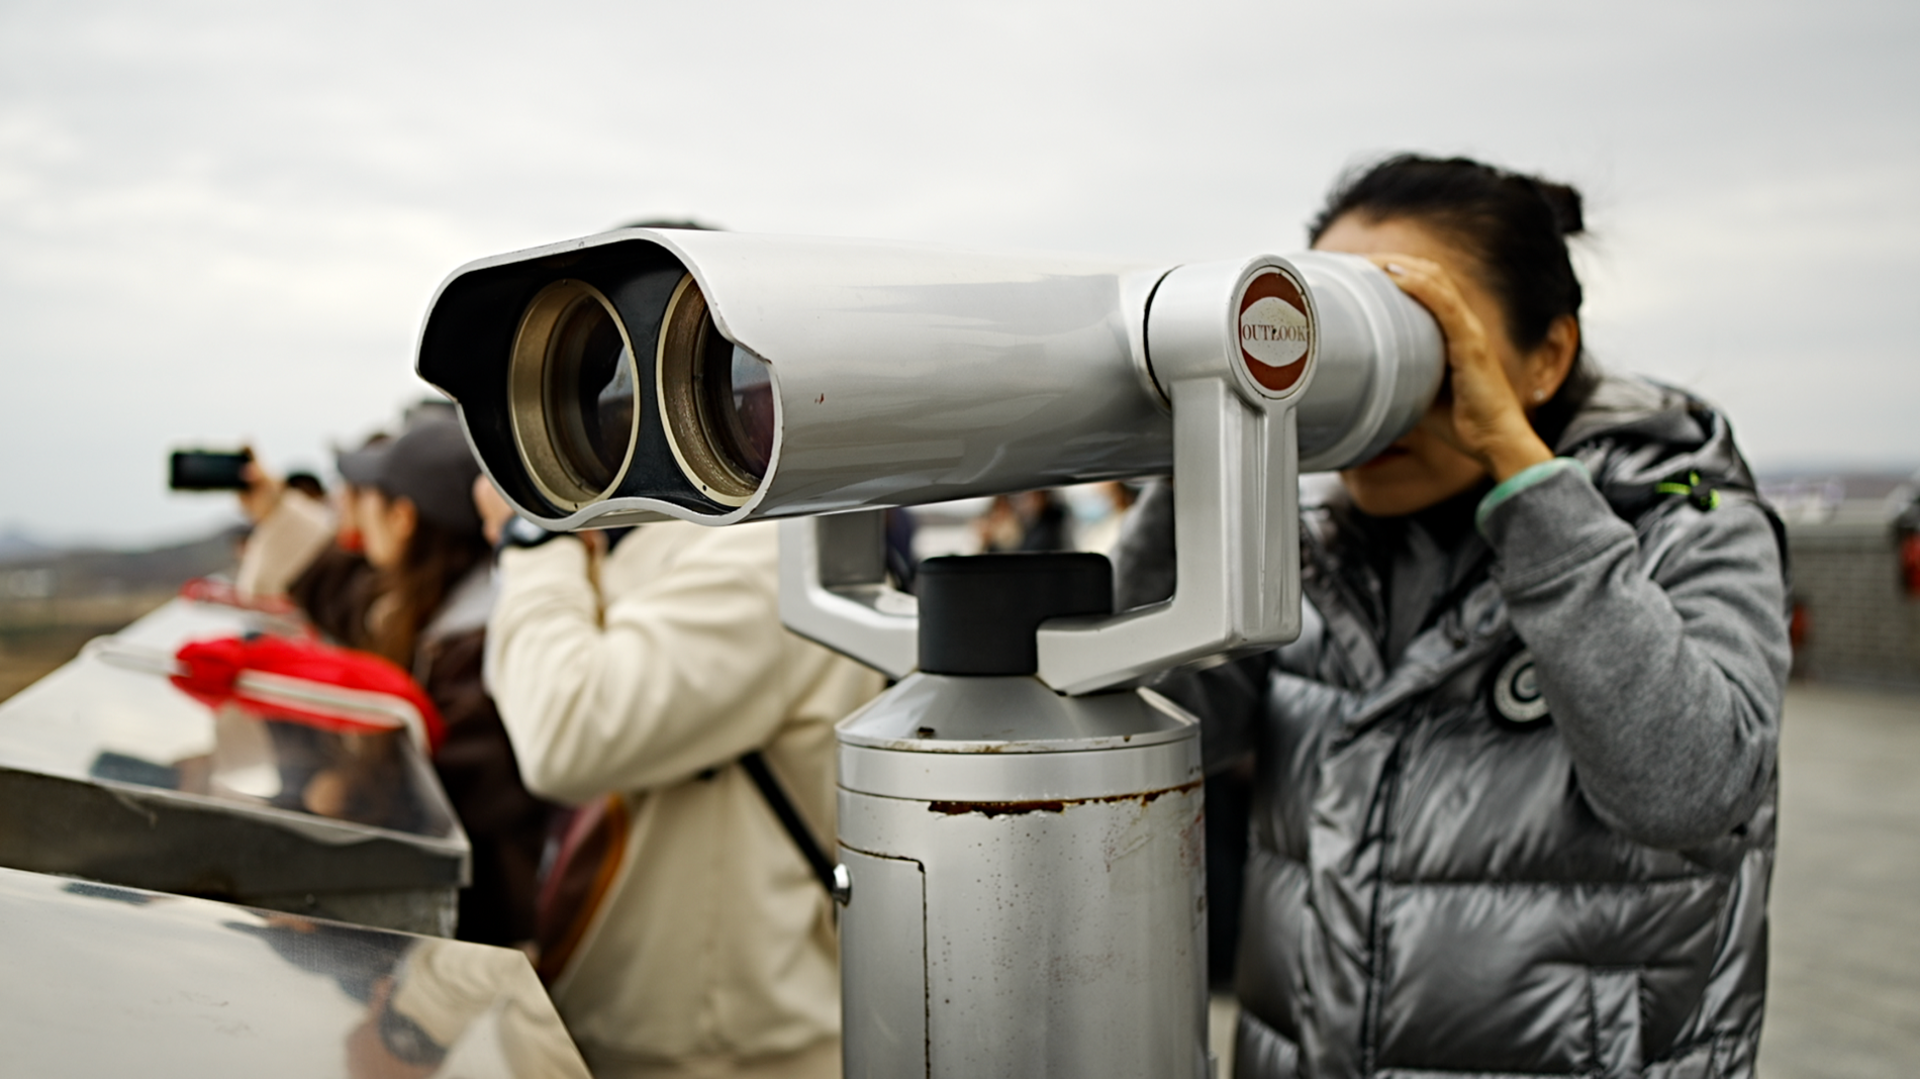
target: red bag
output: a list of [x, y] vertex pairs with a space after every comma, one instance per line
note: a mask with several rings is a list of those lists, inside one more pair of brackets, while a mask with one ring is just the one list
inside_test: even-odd
[[171, 676], [174, 686], [214, 708], [233, 703], [333, 731], [366, 732], [410, 728], [430, 752], [437, 749], [444, 736], [444, 721], [427, 695], [406, 671], [382, 657], [303, 639], [261, 636], [249, 638], [232, 637], [187, 643], [175, 655], [180, 670]]

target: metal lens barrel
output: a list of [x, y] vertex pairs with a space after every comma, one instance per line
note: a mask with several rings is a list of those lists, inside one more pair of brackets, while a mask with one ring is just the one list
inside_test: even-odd
[[509, 375], [514, 435], [523, 461], [541, 492], [558, 504], [576, 508], [607, 496], [618, 484], [630, 463], [639, 430], [638, 373], [628, 332], [605, 295], [585, 282], [568, 279], [554, 282], [538, 292], [523, 314], [514, 345]]
[[1446, 370], [1444, 340], [1430, 314], [1376, 267], [1358, 256], [1306, 251], [1289, 257], [1311, 287], [1321, 324], [1317, 371], [1298, 409], [1299, 465], [1302, 472], [1347, 468], [1373, 458], [1413, 427], [1433, 400]]
[[707, 496], [726, 505], [742, 505], [758, 489], [771, 465], [776, 427], [775, 392], [771, 365], [723, 336], [714, 321], [706, 297], [690, 274], [686, 276], [670, 301], [662, 330], [658, 361], [660, 402], [671, 447], [686, 476]]

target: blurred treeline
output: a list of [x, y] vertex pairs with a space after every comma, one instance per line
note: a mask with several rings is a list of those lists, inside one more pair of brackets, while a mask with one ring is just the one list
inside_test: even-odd
[[164, 602], [190, 579], [229, 570], [234, 561], [236, 535], [225, 531], [204, 538], [138, 550], [120, 550], [46, 547], [13, 533], [0, 537], [0, 701], [5, 699], [73, 657], [89, 638], [114, 632]]

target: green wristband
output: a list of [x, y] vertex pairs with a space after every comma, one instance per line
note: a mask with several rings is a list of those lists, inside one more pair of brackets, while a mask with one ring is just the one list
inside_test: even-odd
[[1486, 520], [1496, 507], [1527, 489], [1545, 481], [1563, 471], [1574, 470], [1591, 481], [1591, 475], [1584, 463], [1572, 458], [1556, 457], [1531, 466], [1515, 474], [1499, 484], [1483, 497], [1475, 511], [1475, 528], [1484, 534]]

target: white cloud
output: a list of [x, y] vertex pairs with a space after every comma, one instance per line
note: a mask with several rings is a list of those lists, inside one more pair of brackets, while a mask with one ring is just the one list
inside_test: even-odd
[[150, 0], [79, 5], [13, 3], [0, 10], [0, 455], [0, 515], [55, 533], [139, 534], [206, 518], [210, 503], [164, 496], [157, 462], [177, 440], [256, 438], [274, 457], [316, 463], [422, 389], [410, 374], [413, 337], [435, 283], [464, 260], [659, 214], [693, 214], [739, 229], [876, 236], [1190, 259], [1293, 247], [1328, 180], [1355, 156], [1399, 148], [1470, 152], [1582, 184], [1598, 238], [1586, 268], [1591, 342], [1613, 363], [1698, 383], [1728, 405], [1763, 459], [1811, 455], [1920, 459], [1905, 405], [1916, 397], [1906, 315], [1919, 234], [1918, 13], [1914, 5], [1841, 0], [1811, 17], [1800, 4], [1433, 4], [1388, 0], [1342, 4], [985, 3], [926, 9], [879, 3], [549, 6], [536, 17], [509, 3], [243, 3]]

